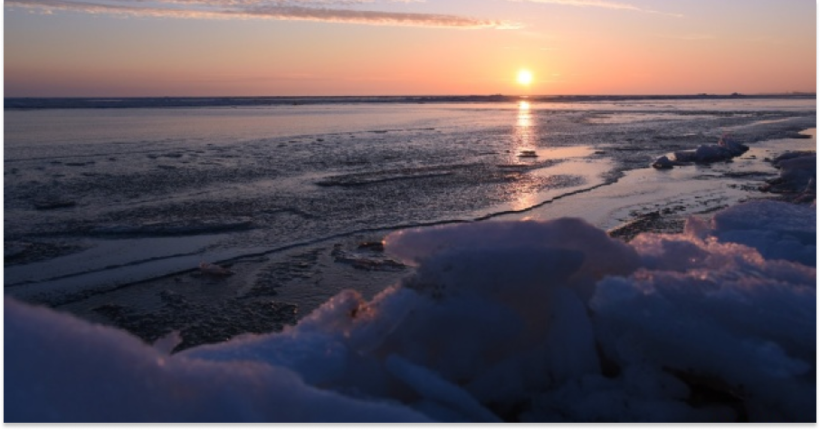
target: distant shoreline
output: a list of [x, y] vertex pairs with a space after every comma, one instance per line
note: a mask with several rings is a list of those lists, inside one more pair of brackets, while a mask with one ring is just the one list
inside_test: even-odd
[[490, 103], [517, 102], [523, 100], [538, 102], [590, 102], [613, 101], [678, 100], [793, 99], [816, 99], [816, 93], [752, 94], [710, 94], [703, 93], [687, 95], [539, 95], [533, 96], [496, 94], [492, 95], [441, 96], [303, 96], [225, 97], [62, 97], [55, 98], [45, 97], [9, 97], [4, 99], [4, 110], [79, 109], [156, 108], [227, 107], [251, 107], [297, 105], [373, 104], [471, 103]]

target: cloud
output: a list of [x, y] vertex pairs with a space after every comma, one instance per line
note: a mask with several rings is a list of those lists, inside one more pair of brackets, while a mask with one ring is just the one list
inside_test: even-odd
[[102, 14], [128, 16], [200, 19], [260, 19], [293, 20], [392, 26], [434, 27], [441, 28], [472, 29], [492, 28], [497, 29], [520, 29], [522, 24], [506, 21], [474, 18], [456, 15], [368, 10], [355, 9], [356, 6], [373, 3], [373, 0], [315, 0], [293, 1], [261, 0], [117, 0], [95, 2], [70, 0], [10, 0], [5, 2], [6, 7], [19, 7], [35, 9], [48, 13], [54, 10], [72, 11], [93, 14]]
[[513, 1], [521, 1], [535, 3], [560, 5], [580, 7], [590, 7], [617, 10], [633, 11], [637, 12], [659, 14], [677, 17], [683, 17], [682, 14], [664, 12], [646, 9], [631, 4], [599, 0], [510, 0]]

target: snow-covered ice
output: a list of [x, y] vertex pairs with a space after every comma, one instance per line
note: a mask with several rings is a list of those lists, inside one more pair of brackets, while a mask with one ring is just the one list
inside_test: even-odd
[[322, 422], [331, 421], [426, 421], [425, 416], [397, 403], [360, 400], [307, 385], [295, 372], [286, 368], [248, 360], [231, 363], [210, 362], [163, 354], [122, 331], [95, 325], [42, 308], [29, 307], [7, 297], [4, 306], [5, 365], [4, 400], [5, 422], [247, 422], [270, 421], [294, 422], [305, 421]]
[[414, 273], [368, 301], [355, 291], [341, 292], [298, 323], [280, 333], [243, 336], [224, 343], [198, 347], [170, 356], [121, 332], [5, 298], [5, 421], [482, 421], [814, 421], [816, 417], [816, 271], [813, 265], [816, 208], [779, 202], [749, 202], [716, 214], [710, 222], [691, 219], [681, 235], [642, 234], [626, 245], [580, 219], [519, 222], [482, 222], [396, 232], [385, 238], [387, 253], [417, 267]]

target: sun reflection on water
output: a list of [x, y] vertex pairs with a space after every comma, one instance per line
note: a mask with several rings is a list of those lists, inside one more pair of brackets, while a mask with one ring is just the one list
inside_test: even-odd
[[526, 161], [519, 156], [526, 154], [534, 155], [535, 146], [534, 143], [535, 139], [533, 127], [533, 116], [530, 103], [526, 101], [520, 101], [518, 105], [518, 109], [516, 125], [514, 129], [514, 138], [515, 146], [511, 152], [519, 159], [513, 161]]
[[[516, 122], [514, 129], [513, 147], [510, 152], [512, 156], [511, 164], [529, 164], [537, 159], [535, 144], [535, 131], [533, 125], [533, 116], [531, 108], [531, 104], [527, 101], [519, 101]], [[528, 178], [518, 178], [520, 179], [512, 183], [510, 189], [510, 194], [513, 210], [520, 210], [532, 206], [537, 203], [536, 198], [536, 193], [529, 182]]]
[[518, 105], [517, 125], [517, 132], [521, 131], [521, 129], [525, 129], [526, 132], [532, 126], [532, 115], [530, 109], [531, 107], [529, 102], [525, 101], [520, 101]]
[[510, 151], [514, 158], [511, 162], [516, 163], [535, 160], [535, 136], [533, 124], [533, 114], [529, 101], [520, 101], [518, 105], [518, 110], [513, 135], [513, 140], [514, 144]]

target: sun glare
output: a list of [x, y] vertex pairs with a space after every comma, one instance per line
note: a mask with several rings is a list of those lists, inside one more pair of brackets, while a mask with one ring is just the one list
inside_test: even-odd
[[533, 77], [532, 73], [529, 70], [523, 69], [518, 72], [517, 78], [517, 82], [522, 85], [529, 85], [532, 83]]

